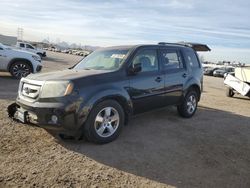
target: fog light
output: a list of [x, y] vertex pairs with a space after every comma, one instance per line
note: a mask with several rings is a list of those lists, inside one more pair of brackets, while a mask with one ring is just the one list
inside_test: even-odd
[[51, 122], [55, 124], [57, 124], [58, 120], [58, 117], [56, 115], [52, 115], [51, 118]]

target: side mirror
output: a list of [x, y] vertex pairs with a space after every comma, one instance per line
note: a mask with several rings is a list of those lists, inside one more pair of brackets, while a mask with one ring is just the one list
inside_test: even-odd
[[130, 67], [129, 69], [129, 73], [133, 75], [138, 73], [141, 72], [142, 68], [142, 64], [140, 63], [139, 63], [135, 64], [135, 65]]

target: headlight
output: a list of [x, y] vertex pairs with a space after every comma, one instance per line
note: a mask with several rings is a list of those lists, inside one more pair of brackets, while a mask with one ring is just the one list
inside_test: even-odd
[[38, 56], [32, 55], [32, 58], [36, 61], [41, 61], [41, 58]]
[[61, 97], [71, 94], [73, 90], [73, 83], [72, 83], [68, 81], [46, 81], [42, 87], [42, 89], [40, 97], [42, 98], [46, 98]]

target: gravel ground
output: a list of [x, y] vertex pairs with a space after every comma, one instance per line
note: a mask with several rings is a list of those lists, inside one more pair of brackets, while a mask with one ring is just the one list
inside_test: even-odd
[[[204, 77], [204, 92], [196, 115], [191, 119], [183, 119], [178, 116], [175, 108], [171, 107], [139, 115], [133, 118], [117, 140], [105, 145], [97, 145], [83, 141], [61, 141], [44, 130], [34, 126], [29, 126], [14, 122], [7, 117], [6, 107], [15, 99], [18, 83], [6, 73], [0, 73], [0, 183], [0, 187], [221, 187], [250, 187], [250, 100], [239, 95], [233, 98], [226, 98], [222, 78]], [[81, 57], [50, 52], [44, 62], [45, 67], [43, 71], [49, 71], [66, 68], [78, 61]]]

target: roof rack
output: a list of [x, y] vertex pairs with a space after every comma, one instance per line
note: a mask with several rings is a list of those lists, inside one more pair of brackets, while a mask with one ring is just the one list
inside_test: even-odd
[[160, 42], [157, 44], [162, 45], [177, 45], [189, 47], [193, 48], [195, 51], [211, 51], [211, 50], [207, 45], [198, 43], [184, 42], [170, 43], [164, 42]]
[[158, 45], [182, 45], [178, 43], [173, 43], [165, 42], [159, 42]]

